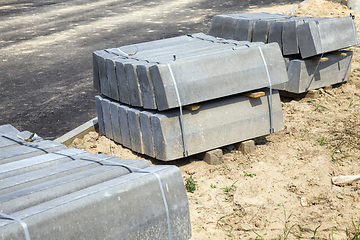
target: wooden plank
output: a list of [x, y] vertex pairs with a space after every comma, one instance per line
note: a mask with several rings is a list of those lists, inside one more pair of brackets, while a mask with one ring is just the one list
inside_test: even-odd
[[190, 111], [194, 111], [198, 110], [201, 106], [200, 104], [193, 104], [189, 105], [183, 106], [183, 108]]
[[257, 98], [260, 97], [265, 96], [265, 92], [261, 91], [257, 91], [259, 92], [249, 92], [243, 93], [241, 94], [247, 97], [253, 98]]

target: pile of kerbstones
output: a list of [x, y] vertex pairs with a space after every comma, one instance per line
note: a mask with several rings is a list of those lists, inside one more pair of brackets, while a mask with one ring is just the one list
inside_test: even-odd
[[39, 138], [32, 142], [24, 141], [33, 135], [28, 131], [20, 132], [11, 125], [1, 125], [0, 130], [0, 231], [2, 240], [20, 239], [120, 239], [148, 239], [175, 239], [189, 239], [191, 235], [191, 230], [188, 200], [180, 169], [175, 166], [165, 165], [150, 166], [150, 162], [140, 159], [121, 159], [117, 157], [101, 154], [95, 155], [79, 149], [69, 148], [62, 144]]
[[[200, 33], [97, 51], [93, 53], [94, 87], [102, 94], [96, 97], [96, 102], [100, 133], [137, 152], [165, 161], [177, 159], [268, 134], [283, 129], [282, 110], [278, 91], [274, 89], [298, 93], [344, 81], [349, 77], [352, 51], [336, 51], [359, 43], [352, 17], [327, 19], [323, 18], [295, 17], [286, 15], [263, 13], [245, 14], [217, 15], [212, 20], [208, 35]], [[265, 95], [254, 99], [243, 95], [250, 91], [263, 91]], [[187, 110], [186, 106], [196, 104], [201, 107], [196, 110]]]
[[303, 93], [309, 90], [316, 89], [329, 85], [344, 82], [348, 79], [350, 73], [352, 56], [352, 51], [338, 50], [358, 45], [359, 41], [355, 25], [352, 16], [348, 17], [334, 18], [323, 18], [301, 17], [264, 13], [250, 13], [246, 14], [240, 14], [218, 15], [213, 17], [209, 31], [209, 35], [228, 39], [243, 40], [254, 42], [272, 43], [274, 42], [278, 43], [284, 57], [286, 64], [289, 80], [288, 82], [276, 86], [273, 88], [293, 93]]

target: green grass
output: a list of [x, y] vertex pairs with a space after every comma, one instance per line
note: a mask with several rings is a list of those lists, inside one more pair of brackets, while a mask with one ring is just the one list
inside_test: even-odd
[[198, 185], [196, 180], [191, 176], [189, 178], [185, 179], [186, 182], [185, 187], [188, 193], [189, 192], [194, 193], [195, 189], [196, 191], [196, 186]]

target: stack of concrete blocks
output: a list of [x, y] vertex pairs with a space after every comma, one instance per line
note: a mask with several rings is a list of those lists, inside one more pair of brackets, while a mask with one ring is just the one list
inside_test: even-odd
[[61, 144], [41, 139], [31, 142], [21, 140], [18, 136], [23, 134], [10, 125], [2, 125], [0, 129], [0, 229], [1, 239], [139, 239], [169, 239], [169, 232], [172, 239], [190, 239], [191, 231], [188, 201], [180, 170], [174, 166], [150, 166], [148, 161], [136, 159], [129, 159], [123, 160], [113, 156], [103, 155], [93, 155], [83, 150], [68, 148]]
[[244, 40], [268, 43], [274, 42], [278, 43], [282, 51], [286, 63], [289, 80], [287, 83], [275, 86], [276, 89], [283, 90], [294, 93], [301, 93], [329, 85], [346, 81], [349, 75], [351, 67], [352, 51], [338, 51], [338, 50], [357, 45], [359, 44], [358, 36], [354, 22], [351, 17], [333, 18], [324, 18], [298, 17], [286, 15], [263, 13], [247, 13], [245, 14], [240, 14], [218, 15], [213, 18], [209, 31], [209, 35], [237, 40]]
[[[270, 134], [270, 109], [272, 105], [273, 127], [277, 132], [283, 128], [283, 121], [279, 96], [277, 91], [272, 91], [272, 102], [269, 101], [271, 93], [265, 88], [266, 95], [257, 99], [251, 99], [237, 94], [268, 87], [272, 84], [282, 84], [288, 80], [281, 52], [277, 44], [251, 43], [247, 41], [223, 40], [207, 35], [200, 33], [196, 34], [166, 39], [113, 49], [94, 52], [94, 86], [103, 94], [96, 97], [96, 102], [100, 133], [131, 149], [136, 152], [166, 161], [177, 159], [256, 137]], [[201, 104], [200, 110], [194, 111], [183, 110], [183, 122], [180, 121], [179, 107], [191, 104]]]

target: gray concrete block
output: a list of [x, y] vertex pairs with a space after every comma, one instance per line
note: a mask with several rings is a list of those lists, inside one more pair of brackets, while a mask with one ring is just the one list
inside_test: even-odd
[[[253, 99], [238, 95], [202, 103], [201, 108], [195, 113], [184, 110], [184, 131], [187, 150], [189, 155], [193, 155], [202, 152], [231, 144], [253, 138], [266, 135], [270, 133], [269, 102], [269, 90], [265, 90], [266, 95], [262, 97]], [[179, 119], [179, 111], [172, 110], [152, 115], [151, 120], [156, 156], [157, 159], [167, 161], [182, 158], [184, 150]], [[280, 100], [278, 92], [274, 90], [272, 101], [273, 114], [273, 126], [276, 132], [283, 129], [283, 118]]]
[[128, 111], [129, 107], [124, 105], [118, 105], [119, 116], [121, 132], [122, 140], [122, 145], [128, 148], [131, 148], [131, 141], [129, 128], [128, 117]]
[[223, 22], [223, 25], [221, 33], [221, 37], [227, 39], [234, 39], [235, 30], [238, 20], [238, 19], [230, 17], [226, 17]]
[[113, 134], [111, 122], [110, 102], [110, 100], [106, 98], [103, 98], [101, 101], [102, 110], [103, 118], [104, 123], [105, 135], [111, 139], [113, 139]]
[[105, 126], [103, 114], [102, 105], [102, 96], [95, 96], [95, 100], [97, 116], [98, 118], [99, 132], [101, 135], [105, 135]]
[[1, 125], [0, 128], [0, 134], [4, 134], [16, 136], [20, 131], [19, 131], [11, 125], [9, 124], [4, 124], [6, 125]]
[[153, 114], [155, 114], [155, 112], [153, 110], [152, 112], [148, 111], [141, 111], [140, 114], [140, 122], [142, 137], [142, 141], [143, 145], [144, 153], [145, 154], [151, 157], [155, 158], [154, 142], [150, 119]]
[[0, 179], [4, 179], [10, 177], [22, 174], [22, 173], [34, 171], [40, 169], [47, 167], [56, 165], [63, 162], [69, 161], [73, 161], [74, 159], [73, 157], [76, 155], [85, 153], [85, 151], [79, 149], [70, 148], [46, 154], [15, 161], [7, 163], [1, 164], [0, 173]]
[[247, 19], [239, 19], [237, 23], [236, 28], [234, 34], [234, 38], [235, 40], [244, 41], [251, 41], [252, 38], [253, 28], [255, 24], [255, 21]]
[[[108, 97], [111, 97], [110, 91], [110, 87], [109, 82], [107, 77], [106, 62], [106, 58], [111, 56], [111, 54], [110, 54], [104, 50], [100, 50], [102, 51], [96, 51], [94, 56], [96, 57], [96, 61], [98, 64], [99, 76], [100, 92], [104, 95]], [[97, 83], [94, 82], [94, 87], [96, 87]], [[97, 79], [94, 79], [94, 81], [97, 81]]]
[[209, 30], [209, 35], [217, 37], [221, 37], [221, 34], [223, 25], [224, 17], [225, 19], [226, 15], [217, 15], [212, 18], [212, 19]]
[[[237, 47], [235, 51], [231, 48], [223, 50], [219, 53], [215, 52], [209, 52], [208, 54], [184, 59], [179, 59], [175, 62], [169, 63], [173, 72], [180, 97], [182, 105], [186, 105], [196, 103], [265, 87], [269, 86], [269, 83], [264, 64], [259, 50], [257, 46], [253, 45], [249, 47]], [[157, 105], [160, 111], [177, 107], [179, 106], [174, 83], [168, 65], [164, 64], [160, 64], [149, 68], [155, 92]], [[272, 84], [277, 84], [288, 81], [286, 74], [284, 61], [280, 50], [276, 44], [264, 44], [259, 46], [261, 48], [267, 63]], [[252, 78], [252, 82], [247, 80]]]
[[122, 139], [120, 123], [118, 106], [119, 104], [115, 102], [111, 101], [110, 104], [111, 120], [112, 132], [113, 140], [119, 143], [122, 143]]
[[130, 104], [130, 93], [126, 75], [125, 71], [125, 67], [123, 63], [120, 62], [120, 59], [119, 61], [115, 61], [116, 68], [116, 72], [117, 80], [119, 88], [119, 98], [120, 102], [127, 104]]
[[144, 65], [138, 65], [136, 69], [137, 70], [137, 74], [139, 81], [143, 106], [146, 109], [156, 109], [156, 106], [155, 95], [152, 82], [150, 78], [150, 74], [148, 69], [149, 68]]
[[132, 64], [125, 64], [125, 71], [129, 89], [130, 103], [132, 106], [136, 106], [140, 107], [143, 106], [142, 101], [141, 95], [141, 91], [139, 81], [135, 72], [134, 68]]
[[239, 150], [240, 151], [244, 154], [250, 154], [254, 152], [255, 152], [255, 141], [253, 140], [249, 140], [236, 144], [235, 145], [235, 149]]
[[267, 43], [267, 40], [271, 24], [271, 23], [276, 20], [271, 21], [267, 20], [257, 20], [255, 24], [253, 33], [252, 37], [252, 41], [255, 42], [260, 42]]
[[340, 18], [326, 18], [316, 19], [316, 21], [308, 21], [298, 27], [298, 39], [299, 43], [300, 51], [302, 58], [306, 58], [312, 56], [341, 49], [359, 44], [358, 36], [355, 25], [352, 18], [348, 17], [344, 17]]
[[282, 34], [282, 47], [283, 55], [287, 55], [298, 54], [299, 52], [298, 40], [297, 33], [297, 21], [287, 21], [283, 23]]
[[137, 109], [133, 108], [129, 108], [128, 111], [128, 121], [130, 134], [131, 144], [131, 149], [136, 152], [143, 154], [144, 154], [143, 144], [142, 139], [142, 134], [140, 124], [140, 111]]
[[119, 88], [118, 83], [116, 78], [115, 63], [112, 59], [113, 58], [109, 58], [107, 59], [106, 60], [106, 66], [107, 76], [109, 84], [110, 90], [110, 97], [115, 100], [119, 101], [120, 99], [119, 92]]
[[46, 140], [44, 141], [33, 143], [23, 143], [20, 145], [14, 145], [14, 147], [10, 148], [0, 149], [0, 160], [2, 164], [22, 159], [26, 156], [27, 157], [35, 156], [61, 150], [67, 148], [64, 145], [50, 141]]
[[[32, 239], [116, 239], [120, 236], [125, 239], [168, 239], [167, 219], [164, 204], [157, 179], [150, 173], [134, 172], [60, 197], [28, 208], [14, 213], [13, 216], [21, 219], [26, 222]], [[173, 166], [154, 166], [144, 169], [154, 172], [160, 177], [163, 186], [168, 186], [164, 192], [168, 205], [170, 219], [171, 239], [190, 239], [191, 231], [188, 202], [180, 170]], [[0, 229], [3, 239], [23, 239], [23, 228], [16, 222], [1, 218], [0, 223]]]
[[[324, 54], [323, 59], [327, 59], [329, 60], [319, 62], [319, 57], [315, 57], [306, 59], [292, 59], [289, 64], [287, 72], [288, 72], [289, 81], [286, 83], [274, 86], [274, 89], [283, 90], [294, 93], [302, 93], [306, 92], [310, 90], [316, 89], [330, 85], [347, 81], [350, 73], [351, 66], [351, 62], [353, 54], [352, 51], [340, 51]], [[318, 68], [316, 69], [317, 64]]]
[[282, 30], [284, 22], [285, 21], [274, 21], [276, 22], [272, 22], [269, 31], [268, 40], [268, 44], [269, 43], [277, 42], [279, 46], [281, 50], [282, 48]]
[[[87, 169], [70, 174], [60, 176], [51, 180], [44, 181], [38, 184], [0, 195], [0, 211], [9, 214], [26, 209], [27, 208], [77, 191], [81, 190], [96, 184], [104, 182], [129, 173], [129, 169], [104, 162], [99, 158], [98, 162], [104, 166]], [[116, 157], [112, 157], [105, 160], [138, 168], [143, 168], [150, 167], [150, 163], [143, 160], [122, 160]], [[84, 161], [80, 159], [73, 159], [76, 161]]]

